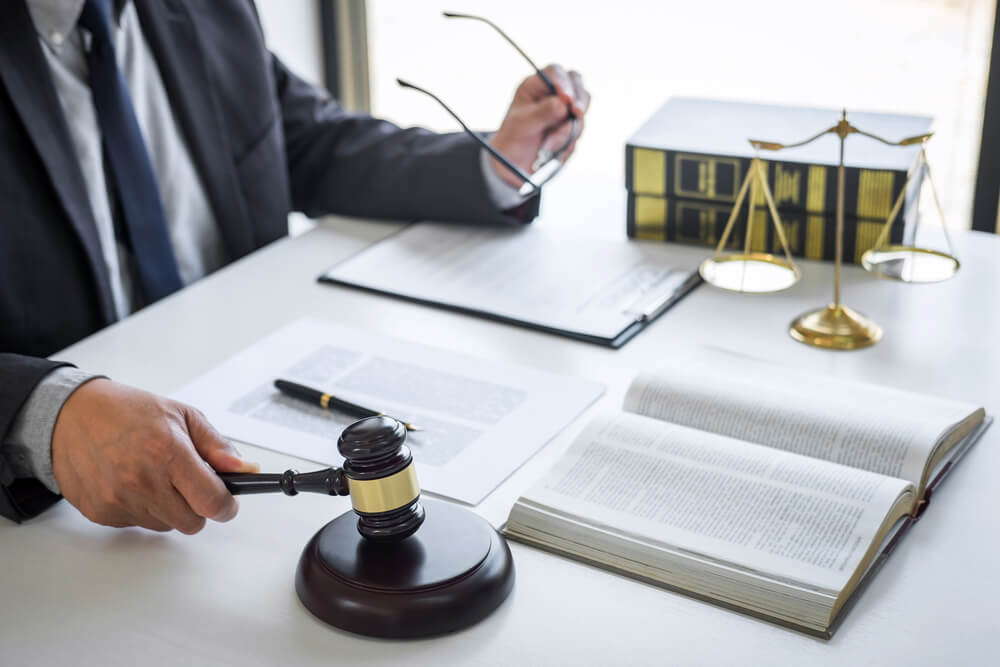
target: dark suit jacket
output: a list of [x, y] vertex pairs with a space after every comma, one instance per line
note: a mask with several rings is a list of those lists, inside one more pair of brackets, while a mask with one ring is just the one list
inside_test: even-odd
[[[504, 223], [531, 220], [537, 210], [537, 198], [511, 216], [494, 210], [479, 167], [479, 147], [465, 135], [439, 135], [420, 129], [403, 129], [361, 114], [348, 113], [324, 93], [300, 80], [266, 49], [252, 0], [135, 0], [145, 38], [155, 55], [174, 111], [203, 184], [230, 257], [234, 260], [287, 234], [287, 214], [294, 209], [313, 216], [331, 213], [393, 219], [428, 219]], [[41, 359], [113, 322], [114, 314], [108, 278], [81, 171], [38, 38], [23, 0], [0, 2], [0, 355], [0, 439], [4, 436], [33, 387], [58, 363]], [[0, 459], [0, 514], [16, 520], [35, 514], [56, 499], [35, 480], [16, 480]]]

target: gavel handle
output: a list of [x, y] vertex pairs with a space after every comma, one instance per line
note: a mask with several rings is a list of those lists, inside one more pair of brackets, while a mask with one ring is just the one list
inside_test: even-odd
[[347, 480], [341, 468], [329, 468], [306, 473], [299, 473], [293, 470], [288, 470], [283, 473], [218, 473], [227, 488], [233, 495], [271, 493], [282, 493], [292, 496], [300, 492], [321, 493], [327, 495], [349, 495]]

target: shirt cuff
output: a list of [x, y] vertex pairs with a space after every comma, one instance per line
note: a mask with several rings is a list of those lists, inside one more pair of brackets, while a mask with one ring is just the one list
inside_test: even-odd
[[61, 494], [53, 472], [51, 446], [56, 421], [66, 400], [83, 384], [93, 379], [101, 377], [72, 367], [62, 367], [54, 370], [43, 378], [28, 397], [15, 419], [0, 449], [0, 453], [4, 458], [16, 477], [39, 479], [52, 493]]
[[520, 206], [527, 198], [519, 194], [518, 189], [505, 182], [497, 173], [492, 164], [490, 153], [485, 149], [480, 149], [480, 161], [482, 173], [491, 199], [500, 211], [506, 211]]

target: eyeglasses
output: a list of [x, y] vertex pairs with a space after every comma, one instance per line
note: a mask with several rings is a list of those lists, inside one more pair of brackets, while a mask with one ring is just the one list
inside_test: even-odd
[[[578, 136], [580, 124], [579, 119], [572, 109], [568, 109], [567, 118], [571, 120], [570, 132], [565, 142], [556, 150], [544, 148], [540, 149], [532, 166], [532, 174], [530, 175], [493, 147], [478, 134], [470, 129], [452, 109], [433, 93], [412, 83], [397, 78], [397, 82], [401, 87], [413, 89], [426, 95], [433, 99], [458, 122], [464, 131], [468, 134], [502, 165], [524, 182], [519, 191], [520, 196], [528, 196], [540, 191], [541, 187], [555, 176], [563, 165], [563, 156]], [[531, 66], [549, 90], [552, 95], [557, 95], [558, 91], [555, 84], [549, 76], [535, 64], [532, 60], [511, 38], [492, 22], [485, 18], [473, 15], [450, 12], [443, 12], [444, 17], [475, 20], [487, 24], [503, 37]]]

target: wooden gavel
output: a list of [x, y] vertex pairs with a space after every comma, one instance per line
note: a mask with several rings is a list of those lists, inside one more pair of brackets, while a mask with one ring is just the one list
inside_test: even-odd
[[433, 636], [464, 628], [489, 615], [504, 601], [515, 583], [512, 555], [503, 538], [489, 523], [464, 507], [431, 498], [421, 499], [404, 425], [391, 417], [377, 416], [359, 420], [345, 429], [338, 440], [338, 451], [346, 458], [342, 468], [331, 468], [301, 474], [291, 470], [281, 473], [224, 473], [220, 476], [232, 494], [309, 492], [351, 497], [353, 512], [345, 512], [322, 527], [304, 547], [295, 575], [295, 589], [305, 608], [319, 619], [344, 630], [375, 637], [412, 638]]
[[351, 497], [352, 506], [358, 517], [357, 528], [362, 536], [377, 542], [396, 542], [412, 535], [424, 521], [425, 513], [420, 501], [420, 491], [410, 450], [405, 444], [406, 430], [403, 424], [385, 415], [359, 420], [345, 429], [338, 440], [338, 450], [345, 460], [342, 468], [331, 468], [305, 473], [288, 470], [283, 473], [219, 473], [220, 477], [232, 494], [283, 493], [290, 496], [305, 492]]

